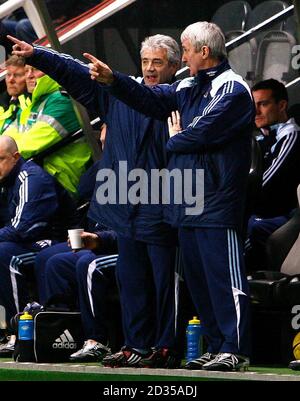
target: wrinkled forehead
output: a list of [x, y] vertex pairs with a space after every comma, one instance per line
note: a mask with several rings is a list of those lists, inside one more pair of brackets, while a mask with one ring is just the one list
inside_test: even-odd
[[141, 58], [144, 59], [159, 59], [166, 60], [168, 59], [167, 54], [167, 50], [166, 48], [158, 47], [145, 47], [141, 53]]

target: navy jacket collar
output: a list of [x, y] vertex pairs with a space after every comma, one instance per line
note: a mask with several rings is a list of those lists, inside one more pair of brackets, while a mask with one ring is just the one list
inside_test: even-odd
[[231, 68], [229, 64], [227, 59], [226, 59], [221, 62], [217, 66], [202, 70], [199, 71], [195, 77], [196, 81], [199, 85], [203, 85], [209, 83], [214, 79], [225, 71]]

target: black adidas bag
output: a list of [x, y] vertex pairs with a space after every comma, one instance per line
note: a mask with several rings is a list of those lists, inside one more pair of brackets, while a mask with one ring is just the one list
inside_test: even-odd
[[[84, 342], [84, 338], [80, 316], [80, 312], [60, 311], [41, 311], [33, 315], [34, 323], [34, 339], [31, 341], [17, 340], [14, 353], [14, 360], [21, 362], [65, 362], [69, 361], [69, 356], [81, 348]], [[18, 314], [15, 318], [16, 324], [21, 314]]]

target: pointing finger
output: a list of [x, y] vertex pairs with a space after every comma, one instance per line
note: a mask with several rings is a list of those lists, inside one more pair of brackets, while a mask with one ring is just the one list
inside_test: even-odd
[[94, 56], [89, 53], [83, 53], [83, 56], [89, 60], [93, 63], [96, 63], [100, 61]]
[[21, 45], [22, 43], [23, 42], [18, 39], [10, 35], [7, 35], [7, 37], [8, 39], [16, 44]]

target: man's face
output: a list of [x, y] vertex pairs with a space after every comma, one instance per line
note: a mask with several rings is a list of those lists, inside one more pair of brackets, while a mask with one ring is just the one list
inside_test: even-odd
[[6, 72], [5, 80], [8, 94], [12, 97], [16, 98], [20, 95], [25, 92], [26, 88], [25, 69], [25, 68], [26, 67], [10, 65], [6, 67], [7, 74]]
[[2, 180], [9, 175], [11, 171], [19, 159], [21, 155], [17, 152], [13, 153], [9, 152], [5, 149], [0, 149], [0, 181]]
[[173, 77], [177, 70], [178, 66], [173, 64], [169, 63], [167, 56], [167, 50], [163, 48], [159, 48], [155, 49], [145, 48], [142, 54], [141, 62], [143, 77], [146, 85], [152, 86], [163, 83], [167, 83], [171, 82]]
[[25, 73], [27, 89], [28, 92], [31, 93], [33, 92], [37, 82], [37, 79], [45, 75], [42, 71], [40, 71], [29, 65], [26, 65], [25, 68]]
[[286, 110], [287, 103], [285, 100], [281, 100], [277, 104], [272, 94], [272, 89], [260, 89], [252, 92], [255, 104], [256, 110], [255, 125], [256, 123], [257, 128], [263, 128], [277, 123], [281, 121], [281, 117], [282, 113]]
[[205, 63], [207, 58], [203, 55], [203, 51], [201, 50], [200, 52], [196, 52], [194, 47], [188, 39], [182, 41], [182, 60], [189, 68], [190, 72], [190, 76], [195, 76], [198, 72], [198, 71], [202, 69], [207, 68]]

